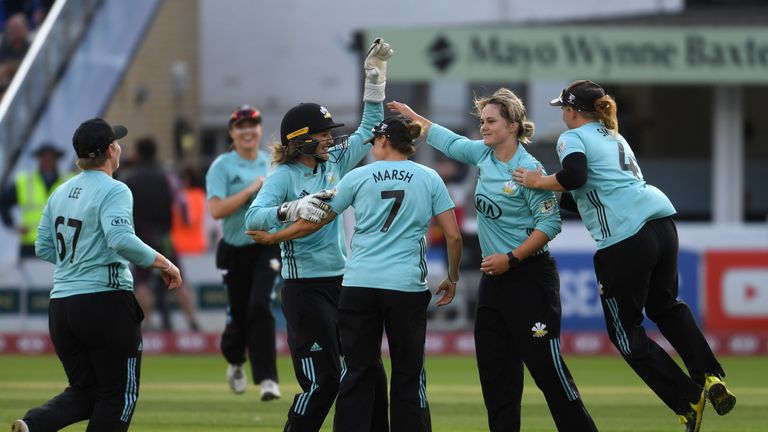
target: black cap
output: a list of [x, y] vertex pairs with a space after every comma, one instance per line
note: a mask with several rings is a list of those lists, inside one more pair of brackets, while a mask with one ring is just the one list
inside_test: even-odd
[[367, 144], [371, 142], [378, 136], [385, 136], [391, 139], [392, 141], [400, 143], [412, 143], [413, 141], [409, 135], [407, 127], [409, 120], [402, 116], [394, 116], [386, 119], [373, 128], [373, 136], [364, 142]]
[[79, 158], [94, 158], [104, 153], [110, 144], [116, 140], [125, 137], [127, 133], [127, 129], [121, 125], [110, 126], [106, 121], [100, 118], [94, 118], [81, 123], [73, 135], [73, 146]]
[[249, 120], [253, 121], [258, 124], [261, 122], [261, 115], [259, 111], [250, 105], [241, 105], [231, 114], [228, 123], [228, 127], [232, 128], [231, 127], [242, 121]]
[[286, 147], [290, 141], [301, 139], [302, 136], [344, 126], [344, 124], [334, 122], [330, 112], [324, 107], [315, 103], [301, 103], [288, 111], [284, 116], [281, 123], [281, 143]]
[[63, 156], [64, 152], [51, 142], [44, 142], [35, 150], [34, 155], [39, 158], [43, 153], [48, 152], [55, 155], [55, 157], [59, 158]]
[[550, 101], [550, 105], [555, 106], [570, 106], [579, 111], [590, 112], [594, 112], [595, 108], [594, 104], [596, 100], [602, 97], [606, 94], [603, 88], [592, 81], [586, 80], [578, 80], [573, 82], [561, 92], [559, 97]]

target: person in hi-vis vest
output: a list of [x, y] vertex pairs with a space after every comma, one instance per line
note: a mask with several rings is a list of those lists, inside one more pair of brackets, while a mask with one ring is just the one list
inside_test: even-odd
[[[58, 160], [65, 154], [51, 142], [44, 142], [34, 153], [38, 160], [38, 168], [34, 170], [19, 172], [14, 181], [7, 186], [0, 199], [0, 217], [4, 225], [18, 233], [20, 246], [20, 258], [35, 257], [34, 247], [37, 234], [37, 227], [40, 221], [43, 209], [49, 197], [58, 186], [69, 178], [69, 174], [59, 176], [58, 167]], [[18, 206], [19, 210], [18, 220], [14, 220], [11, 210], [14, 206]]]

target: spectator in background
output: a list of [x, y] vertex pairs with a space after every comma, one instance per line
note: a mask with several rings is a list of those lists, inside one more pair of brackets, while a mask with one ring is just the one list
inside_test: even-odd
[[0, 44], [0, 94], [4, 93], [10, 83], [26, 53], [30, 44], [28, 40], [29, 30], [26, 17], [23, 13], [16, 13], [8, 18], [5, 33]]
[[208, 239], [206, 227], [206, 192], [201, 186], [200, 178], [196, 170], [188, 165], [184, 165], [179, 171], [180, 188], [178, 192], [182, 197], [172, 209], [171, 237], [173, 246], [177, 253], [183, 255], [187, 254], [196, 255], [205, 253], [208, 249]]
[[[137, 236], [154, 249], [169, 257], [174, 262], [179, 262], [171, 242], [171, 230], [172, 208], [176, 205], [176, 194], [168, 175], [156, 160], [157, 146], [153, 138], [147, 137], [138, 140], [136, 144], [136, 162], [124, 180], [133, 193], [134, 224]], [[147, 268], [134, 267], [135, 290], [136, 296], [149, 321], [154, 303], [159, 306], [163, 320], [162, 329], [168, 331], [173, 329], [170, 317], [170, 308], [165, 296], [166, 292], [155, 272]], [[176, 291], [178, 302], [186, 316], [190, 330], [195, 331], [200, 330], [196, 319], [192, 296], [187, 285], [182, 285]]]
[[[40, 221], [43, 209], [49, 197], [58, 186], [69, 178], [69, 175], [59, 176], [57, 163], [64, 153], [51, 142], [45, 142], [36, 150], [35, 155], [38, 160], [38, 168], [33, 171], [20, 172], [16, 177], [15, 182], [7, 187], [0, 199], [0, 216], [4, 225], [18, 233], [20, 245], [20, 258], [35, 257], [35, 242], [37, 235], [37, 227]], [[14, 206], [18, 206], [20, 210], [19, 222], [15, 222], [10, 211]]]

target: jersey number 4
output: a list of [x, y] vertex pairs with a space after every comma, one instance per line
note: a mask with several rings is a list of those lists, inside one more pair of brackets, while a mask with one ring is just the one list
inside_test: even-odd
[[[67, 247], [64, 236], [59, 230], [59, 226], [65, 224], [65, 218], [62, 216], [58, 216], [55, 220], [55, 228], [59, 261], [64, 261], [67, 254]], [[69, 261], [72, 264], [75, 257], [75, 252], [82, 226], [82, 221], [74, 218], [69, 218], [66, 222], [66, 226], [73, 228], [75, 231], [71, 243], [71, 255]]]
[[619, 160], [620, 168], [625, 171], [631, 171], [634, 177], [640, 180], [642, 179], [642, 177], [636, 161], [632, 155], [627, 156], [622, 142], [617, 141], [619, 156]]
[[400, 208], [405, 195], [405, 190], [389, 190], [387, 191], [381, 191], [381, 199], [393, 199], [394, 201], [387, 218], [385, 222], [380, 231], [384, 233], [388, 232], [389, 229]]

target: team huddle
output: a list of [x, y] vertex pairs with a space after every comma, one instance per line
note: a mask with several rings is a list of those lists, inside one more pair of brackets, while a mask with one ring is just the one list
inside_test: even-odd
[[[334, 121], [330, 111], [318, 103], [301, 103], [290, 109], [281, 120], [280, 140], [271, 146], [271, 156], [259, 150], [262, 128], [261, 112], [245, 104], [233, 112], [227, 125], [233, 146], [213, 162], [206, 177], [208, 206], [213, 218], [223, 220], [223, 237], [217, 248], [216, 265], [221, 270], [229, 301], [220, 350], [228, 363], [226, 376], [233, 393], [244, 393], [249, 383], [243, 364], [249, 359], [252, 383], [259, 385], [264, 402], [281, 397], [276, 364], [275, 324], [269, 299], [276, 279], [283, 283], [281, 300], [294, 372], [302, 392], [293, 396], [284, 431], [319, 431], [335, 401], [334, 431], [432, 431], [424, 354], [428, 307], [433, 295], [427, 285], [426, 232], [433, 221], [446, 237], [447, 274], [434, 291], [437, 307], [452, 303], [460, 276], [462, 239], [449, 192], [436, 170], [410, 160], [419, 137], [449, 158], [480, 169], [474, 196], [496, 209], [476, 215], [482, 259], [474, 333], [478, 370], [490, 431], [520, 431], [524, 365], [543, 393], [558, 431], [598, 431], [560, 352], [561, 312], [558, 271], [547, 244], [561, 232], [560, 208], [577, 211], [596, 243], [595, 268], [609, 337], [627, 363], [676, 415], [687, 431], [699, 431], [707, 400], [721, 416], [733, 410], [736, 399], [722, 380], [725, 375], [686, 304], [678, 299], [677, 262], [678, 242], [673, 205], [662, 191], [646, 183], [630, 145], [618, 132], [616, 101], [598, 84], [583, 79], [572, 83], [550, 104], [561, 108], [566, 129], [555, 146], [563, 169], [549, 176], [522, 144], [530, 143], [536, 130], [521, 99], [505, 87], [473, 101], [482, 139], [472, 140], [428, 120], [400, 101], [386, 103], [395, 116], [385, 118], [386, 74], [392, 47], [377, 37], [365, 57], [364, 108], [361, 123], [350, 136], [332, 134], [343, 125]], [[12, 432], [50, 432], [89, 419], [88, 431], [128, 431], [140, 385], [142, 311], [134, 297], [129, 264], [158, 269], [170, 290], [182, 284], [179, 268], [134, 235], [131, 190], [111, 176], [119, 165], [124, 128], [91, 118], [79, 127], [72, 138], [81, 172], [56, 190], [46, 205], [38, 231], [36, 255], [56, 265], [49, 306], [49, 332], [68, 379], [68, 389], [13, 423]], [[687, 372], [644, 332], [643, 310], [683, 359]], [[350, 207], [354, 210], [354, 233], [348, 258], [341, 214]], [[380, 355], [384, 331], [388, 339], [392, 372], [389, 382]], [[375, 162], [356, 167], [370, 153]]]

